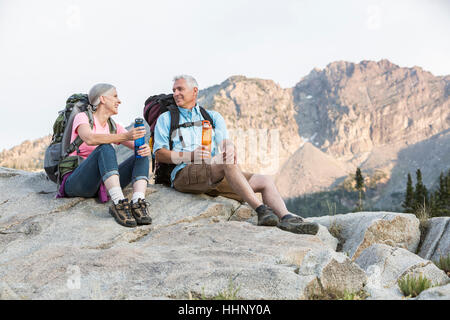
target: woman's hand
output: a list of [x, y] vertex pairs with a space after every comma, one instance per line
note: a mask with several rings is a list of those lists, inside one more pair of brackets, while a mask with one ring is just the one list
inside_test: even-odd
[[139, 127], [133, 128], [131, 130], [127, 132], [127, 137], [128, 141], [135, 140], [144, 137], [146, 133], [145, 127], [141, 127], [143, 126]]
[[151, 151], [149, 145], [147, 144], [143, 144], [145, 145], [140, 146], [138, 152], [137, 150], [138, 155], [142, 156], [143, 157], [147, 157], [151, 155]]

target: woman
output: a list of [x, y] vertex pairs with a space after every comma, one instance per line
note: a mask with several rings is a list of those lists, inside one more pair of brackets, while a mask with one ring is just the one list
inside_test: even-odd
[[[99, 188], [104, 185], [113, 202], [109, 209], [110, 213], [119, 224], [128, 227], [134, 227], [139, 224], [151, 224], [151, 219], [148, 213], [148, 204], [145, 199], [145, 192], [148, 182], [150, 149], [147, 143], [139, 148], [138, 154], [143, 157], [137, 159], [134, 154], [118, 166], [115, 150], [111, 144], [122, 144], [134, 150], [134, 140], [145, 136], [145, 127], [134, 128], [128, 131], [117, 123], [117, 134], [111, 134], [109, 130], [108, 119], [118, 113], [118, 107], [121, 102], [118, 97], [116, 88], [109, 84], [96, 84], [89, 92], [88, 96], [90, 104], [94, 106], [94, 123], [92, 131], [86, 113], [82, 112], [76, 115], [73, 122], [71, 142], [75, 140], [78, 135], [82, 138], [83, 144], [72, 154], [77, 154], [85, 159], [66, 179], [63, 186], [65, 195], [70, 196], [93, 197], [99, 192]], [[131, 182], [133, 186], [133, 195], [130, 204], [124, 196], [122, 189]]]

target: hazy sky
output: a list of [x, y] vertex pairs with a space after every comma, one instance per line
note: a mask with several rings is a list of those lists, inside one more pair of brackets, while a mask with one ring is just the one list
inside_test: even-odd
[[450, 1], [442, 0], [348, 1], [266, 0], [229, 0], [113, 1], [42, 0], [38, 1], [0, 0], [0, 150], [14, 146], [26, 140], [41, 137], [51, 133], [53, 122], [66, 100], [72, 93], [87, 92], [94, 83], [103, 82], [114, 84], [122, 101], [116, 120], [126, 125], [142, 114], [143, 103], [149, 95], [171, 92], [173, 75], [190, 74], [197, 78], [201, 89], [218, 84], [233, 75], [271, 79], [285, 87], [292, 87], [315, 67], [324, 68], [328, 63], [338, 60], [352, 61], [387, 59], [403, 67], [419, 66], [437, 75], [450, 75]]

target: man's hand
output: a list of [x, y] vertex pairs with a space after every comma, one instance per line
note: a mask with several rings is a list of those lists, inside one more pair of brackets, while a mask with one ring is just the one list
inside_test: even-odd
[[228, 164], [237, 164], [237, 151], [233, 143], [229, 140], [224, 140], [224, 141], [222, 144], [223, 153], [222, 151], [223, 157], [223, 163]]
[[192, 152], [193, 157], [192, 155], [191, 161], [192, 161], [197, 164], [202, 162], [203, 161], [207, 163], [211, 161], [211, 153], [205, 146], [201, 146], [197, 148]]

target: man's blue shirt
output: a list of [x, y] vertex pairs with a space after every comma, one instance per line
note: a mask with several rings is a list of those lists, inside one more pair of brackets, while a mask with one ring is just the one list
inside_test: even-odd
[[[173, 147], [172, 151], [183, 152], [191, 152], [201, 146], [202, 134], [202, 126], [192, 126], [187, 128], [180, 128], [183, 138], [184, 148], [178, 133], [173, 139]], [[169, 150], [169, 135], [171, 119], [170, 112], [165, 112], [159, 116], [154, 133], [154, 144], [153, 153], [162, 148]], [[218, 152], [218, 145], [225, 139], [229, 139], [225, 122], [222, 116], [217, 111], [207, 110], [213, 121], [215, 128], [212, 134], [211, 157], [214, 157]], [[190, 110], [179, 107], [180, 115], [179, 124], [204, 120], [201, 114], [198, 104]], [[175, 167], [171, 174], [171, 178], [172, 186], [177, 173], [187, 165], [186, 163], [181, 163]]]

